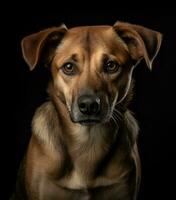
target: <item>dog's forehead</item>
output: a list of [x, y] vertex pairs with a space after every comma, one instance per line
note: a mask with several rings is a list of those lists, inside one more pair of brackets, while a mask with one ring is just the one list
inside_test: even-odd
[[97, 31], [101, 31], [99, 32], [104, 31], [111, 29], [112, 29], [112, 26], [104, 25], [98, 25], [96, 26], [84, 26], [74, 27], [67, 30], [70, 32], [75, 32], [73, 33], [77, 32], [78, 34], [78, 32], [87, 31], [93, 31], [91, 32]]
[[69, 28], [62, 42], [62, 45], [59, 46], [58, 49], [74, 49], [79, 48], [93, 52], [94, 50], [95, 52], [97, 48], [101, 48], [102, 47], [105, 49], [109, 49], [113, 50], [115, 48], [121, 47], [125, 47], [125, 45], [124, 43], [117, 34], [112, 26], [83, 26], [79, 27], [75, 27], [70, 29]]
[[89, 41], [92, 40], [94, 40], [94, 42], [99, 42], [97, 41], [103, 40], [114, 37], [115, 36], [115, 32], [112, 26], [83, 26], [81, 27], [75, 27], [68, 30], [68, 37], [70, 37], [79, 40], [79, 38], [82, 42], [82, 39], [86, 39], [85, 40], [89, 39]]

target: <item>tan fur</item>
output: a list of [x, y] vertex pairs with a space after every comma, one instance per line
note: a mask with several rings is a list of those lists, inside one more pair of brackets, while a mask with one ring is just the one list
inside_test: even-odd
[[[32, 124], [32, 135], [26, 157], [24, 170], [25, 190], [25, 195], [21, 198], [18, 192], [15, 199], [42, 200], [97, 200], [136, 200], [140, 179], [140, 162], [137, 147], [138, 124], [131, 113], [127, 108], [131, 96], [132, 84], [132, 72], [136, 64], [144, 57], [148, 63], [153, 61], [152, 54], [148, 55], [146, 54], [152, 52], [154, 57], [158, 51], [161, 35], [157, 32], [136, 26], [131, 26], [125, 23], [116, 23], [114, 27], [108, 26], [77, 27], [68, 30], [63, 26], [45, 30], [27, 37], [22, 42], [24, 58], [32, 70], [43, 59], [50, 64], [52, 79], [49, 84], [48, 89], [50, 100], [38, 108], [34, 116]], [[71, 117], [77, 110], [72, 111], [75, 103], [80, 95], [90, 93], [101, 94], [101, 103], [103, 107], [102, 122], [94, 125], [86, 126], [79, 123], [75, 123]], [[109, 59], [116, 60], [120, 65], [119, 69], [116, 73], [107, 75], [102, 69], [104, 59]], [[70, 76], [66, 75], [63, 71], [63, 65], [68, 62], [74, 62], [76, 66], [76, 75]], [[145, 33], [152, 35], [154, 43], [148, 46], [143, 39]], [[33, 46], [36, 46], [37, 51], [33, 52]]]

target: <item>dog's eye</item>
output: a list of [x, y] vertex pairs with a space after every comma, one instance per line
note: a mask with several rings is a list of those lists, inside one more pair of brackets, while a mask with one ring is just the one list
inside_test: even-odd
[[104, 71], [107, 73], [111, 74], [117, 72], [120, 66], [116, 61], [115, 61], [109, 60], [111, 61], [107, 61], [104, 65]]
[[71, 62], [68, 62], [64, 64], [61, 69], [62, 69], [63, 73], [67, 75], [75, 75], [76, 73], [76, 69], [75, 64]]

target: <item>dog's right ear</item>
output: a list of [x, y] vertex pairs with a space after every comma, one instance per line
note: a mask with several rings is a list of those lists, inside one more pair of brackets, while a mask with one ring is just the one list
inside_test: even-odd
[[41, 57], [42, 52], [45, 47], [51, 48], [56, 47], [63, 37], [67, 30], [66, 26], [64, 24], [58, 27], [55, 27], [43, 30], [37, 33], [24, 37], [21, 42], [22, 52], [24, 59], [29, 66], [30, 70], [33, 70], [38, 63]]
[[144, 58], [149, 69], [152, 69], [152, 63], [158, 52], [160, 48], [162, 40], [162, 34], [158, 32], [139, 25], [136, 25], [123, 22], [116, 22], [113, 27], [116, 32], [120, 37], [126, 44], [128, 48], [132, 58], [137, 63], [143, 58]]

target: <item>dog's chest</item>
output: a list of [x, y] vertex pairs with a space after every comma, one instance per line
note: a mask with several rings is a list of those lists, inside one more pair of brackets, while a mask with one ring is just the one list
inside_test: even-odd
[[[122, 199], [129, 200], [129, 187], [127, 180], [127, 173], [123, 171], [124, 172], [120, 171], [118, 175], [118, 169], [116, 174], [114, 174], [114, 177], [106, 175], [101, 175], [94, 178], [91, 177], [86, 174], [82, 173], [79, 168], [76, 168], [76, 169], [72, 171], [70, 175], [64, 177], [58, 180], [51, 181], [47, 180], [43, 186], [42, 192], [42, 196], [44, 196], [40, 199], [55, 199], [68, 200], [72, 199], [89, 200], [93, 200], [100, 199], [105, 200], [107, 199], [118, 200]], [[88, 169], [91, 166], [87, 166]]]
[[[101, 169], [97, 167], [99, 162], [102, 158], [102, 153], [100, 150], [93, 153], [94, 150], [90, 149], [92, 150], [92, 156], [90, 150], [84, 152], [78, 157], [74, 163], [72, 170], [68, 173], [59, 178], [54, 177], [54, 178], [46, 176], [46, 174], [40, 174], [38, 181], [33, 182], [32, 189], [33, 187], [34, 194], [38, 194], [40, 200], [46, 200], [50, 199], [57, 200], [57, 199], [64, 200], [78, 199], [82, 200], [103, 199], [101, 200], [111, 199], [115, 200], [113, 196], [117, 196], [116, 200], [124, 199], [127, 200], [129, 199], [128, 195], [129, 195], [127, 178], [129, 174], [129, 164], [126, 162], [122, 163], [121, 158], [119, 160], [120, 155], [117, 151], [118, 156], [114, 156], [109, 162], [103, 164]], [[96, 172], [98, 174], [92, 174]]]
[[58, 184], [58, 182], [51, 182], [48, 180], [44, 183], [39, 192], [41, 200], [47, 200], [49, 199], [58, 200], [56, 199], [65, 200], [77, 199], [82, 200], [100, 200], [98, 199], [105, 200], [109, 199], [114, 200], [129, 200], [129, 186], [125, 179], [123, 177], [120, 181], [115, 180], [113, 181], [109, 179], [105, 179], [104, 177], [92, 181], [92, 185], [88, 186], [86, 181], [80, 176], [75, 172], [73, 176], [68, 180], [64, 180]]
[[[58, 179], [58, 184], [63, 187], [70, 189], [75, 189], [79, 190], [83, 189], [100, 187], [109, 186], [117, 183], [124, 182], [127, 172], [121, 172], [117, 170], [115, 174], [114, 172], [114, 177], [106, 175], [101, 175], [94, 178], [92, 176], [79, 172], [81, 171], [76, 169], [71, 172], [70, 176], [65, 177], [59, 180]], [[87, 168], [90, 168], [92, 166], [87, 166]]]
[[[93, 177], [85, 173], [83, 173], [82, 169], [77, 166], [71, 173], [61, 178], [57, 179], [52, 179], [45, 176], [41, 177], [38, 183], [34, 183], [32, 187], [33, 187], [34, 194], [38, 194], [40, 200], [46, 200], [51, 199], [56, 200], [60, 199], [61, 200], [69, 200], [73, 199], [88, 200], [94, 200], [98, 199], [105, 200], [109, 199], [116, 200], [120, 200], [122, 199], [129, 200], [129, 193], [128, 188], [129, 186], [127, 180], [128, 172], [117, 168], [107, 167], [107, 172], [96, 177]], [[87, 165], [87, 169], [91, 168], [91, 165]]]
[[112, 185], [118, 182], [123, 182], [123, 180], [129, 171], [128, 168], [130, 164], [122, 161], [123, 154], [123, 150], [119, 152], [118, 148], [114, 148], [113, 152], [109, 153], [111, 147], [103, 137], [104, 133], [105, 134], [104, 130], [95, 129], [92, 136], [87, 136], [87, 138], [82, 136], [84, 133], [79, 134], [78, 141], [75, 145], [71, 148], [70, 153], [72, 157], [71, 161], [73, 166], [72, 170], [58, 181], [59, 185], [72, 189], [80, 189], [96, 187], [107, 186]]
[[[58, 156], [59, 158], [58, 152], [55, 153], [55, 158], [52, 163], [56, 162], [54, 169], [52, 164], [52, 169], [55, 171], [51, 171], [51, 167], [50, 163], [47, 163], [46, 171], [48, 168], [49, 170], [43, 174], [41, 171], [41, 167], [39, 167], [37, 172], [39, 180], [31, 186], [36, 193], [38, 193], [40, 197], [39, 199], [45, 200], [52, 199], [63, 199], [63, 200], [76, 198], [81, 195], [80, 200], [85, 199], [95, 199], [95, 192], [98, 199], [104, 199], [108, 194], [113, 196], [118, 194], [118, 199], [125, 199], [127, 200], [126, 196], [128, 193], [128, 177], [130, 170], [130, 163], [128, 162], [129, 158], [126, 157], [124, 153], [126, 150], [120, 139], [118, 138], [119, 143], [114, 145], [116, 146], [110, 154], [109, 154], [111, 147], [112, 143], [108, 143], [111, 145], [107, 145], [107, 139], [104, 131], [98, 131], [94, 130], [94, 135], [80, 135], [85, 133], [80, 131], [77, 136], [75, 132], [74, 138], [76, 138], [74, 145], [70, 145], [69, 152], [70, 158], [64, 152], [60, 151], [59, 155], [65, 157], [57, 161]], [[57, 167], [57, 163], [61, 163], [61, 167]], [[121, 198], [121, 195], [125, 195], [125, 198]], [[44, 167], [46, 163], [46, 159], [43, 165]], [[46, 176], [46, 174], [50, 174], [50, 177]], [[60, 174], [57, 178], [56, 174]], [[69, 168], [70, 165], [73, 168]], [[106, 191], [106, 194], [103, 192]], [[63, 198], [61, 197], [63, 194]], [[114, 192], [113, 194], [112, 189]]]

